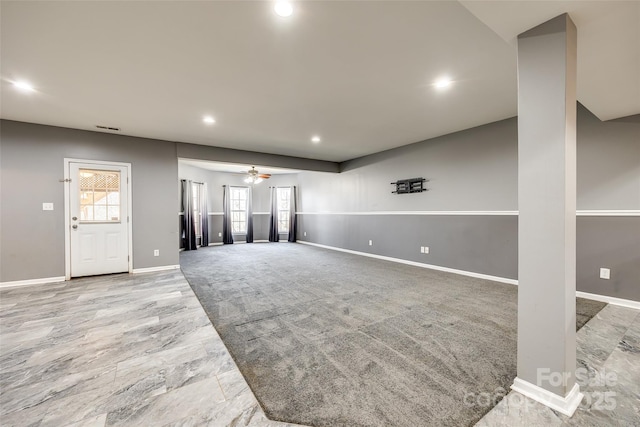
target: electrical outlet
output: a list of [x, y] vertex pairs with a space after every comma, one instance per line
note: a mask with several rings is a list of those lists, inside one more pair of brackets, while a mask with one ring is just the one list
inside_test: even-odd
[[369, 240], [369, 246], [372, 246], [373, 244], [372, 240]]
[[154, 255], [155, 257], [159, 256], [159, 250], [157, 249], [154, 250]]
[[222, 237], [222, 233], [220, 231], [218, 234], [218, 237]]
[[424, 246], [421, 246], [420, 249], [420, 253], [425, 253], [425, 249]]
[[610, 278], [610, 269], [608, 268], [600, 268], [600, 278], [609, 280]]
[[425, 254], [429, 254], [429, 247], [424, 247], [424, 252]]
[[306, 231], [302, 234], [306, 237], [307, 236], [307, 232]]
[[52, 203], [46, 203], [46, 202], [42, 204], [42, 210], [45, 211], [53, 211], [54, 209], [54, 204]]

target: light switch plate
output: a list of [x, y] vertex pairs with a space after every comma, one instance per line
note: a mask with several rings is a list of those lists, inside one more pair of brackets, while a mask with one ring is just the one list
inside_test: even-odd
[[50, 202], [46, 202], [42, 204], [42, 210], [45, 211], [53, 211], [54, 209], [54, 204]]

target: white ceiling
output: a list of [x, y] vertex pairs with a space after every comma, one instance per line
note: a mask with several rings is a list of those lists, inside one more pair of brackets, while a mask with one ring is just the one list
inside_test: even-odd
[[460, 1], [467, 9], [509, 43], [515, 47], [517, 35], [537, 25], [563, 13], [567, 12], [578, 27], [578, 99], [602, 120], [610, 120], [640, 113], [640, 1]]
[[[1, 1], [1, 118], [91, 130], [97, 125], [119, 127], [122, 134], [326, 160], [341, 161], [514, 116], [517, 104], [515, 35], [568, 10], [579, 30], [578, 99], [603, 120], [640, 113], [640, 2], [586, 1], [485, 2], [481, 1], [294, 1], [294, 15], [286, 19], [274, 15], [271, 1], [207, 1], [55, 2]], [[10, 82], [21, 79], [30, 81], [37, 91], [27, 94], [19, 92]], [[452, 87], [440, 91], [431, 84], [445, 74], [455, 81]], [[208, 126], [201, 122], [204, 114], [214, 115], [218, 123]], [[314, 145], [309, 139], [317, 133], [323, 141]]]

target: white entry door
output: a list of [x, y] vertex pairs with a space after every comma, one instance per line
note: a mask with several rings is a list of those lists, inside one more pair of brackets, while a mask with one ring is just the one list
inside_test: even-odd
[[69, 190], [69, 205], [67, 210], [69, 230], [70, 260], [70, 276], [74, 277], [125, 272], [129, 272], [129, 243], [128, 166], [107, 164], [70, 162], [68, 164]]

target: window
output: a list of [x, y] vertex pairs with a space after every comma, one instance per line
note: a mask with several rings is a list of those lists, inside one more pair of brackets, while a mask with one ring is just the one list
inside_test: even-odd
[[277, 190], [277, 197], [278, 219], [278, 229], [279, 233], [288, 233], [289, 231], [290, 205], [291, 187], [286, 187], [280, 188], [280, 186]]
[[79, 169], [79, 176], [80, 208], [80, 222], [120, 222], [120, 171], [107, 171], [84, 169]]
[[192, 192], [193, 214], [195, 234], [197, 239], [202, 237], [201, 226], [202, 213], [200, 210], [201, 205], [200, 201], [203, 196], [202, 194], [203, 184], [197, 183], [192, 183]]
[[232, 233], [237, 234], [247, 233], [247, 207], [248, 187], [230, 187], [230, 196], [232, 231]]

